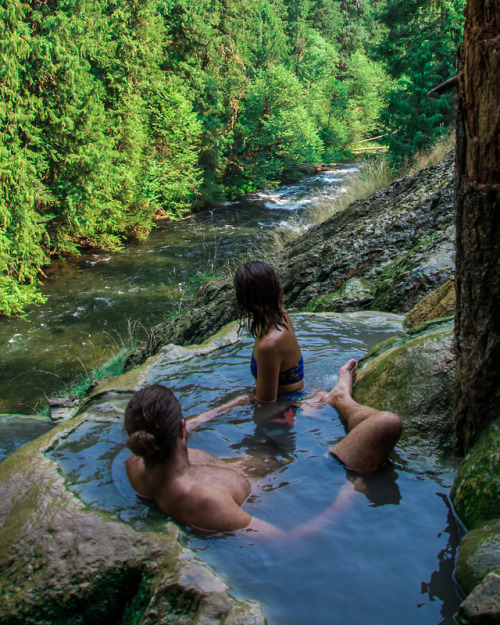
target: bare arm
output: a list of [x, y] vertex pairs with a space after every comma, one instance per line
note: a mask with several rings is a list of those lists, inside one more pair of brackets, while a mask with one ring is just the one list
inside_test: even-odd
[[261, 520], [255, 517], [251, 517], [251, 521], [243, 530], [250, 532], [258, 539], [282, 539], [287, 540], [305, 537], [316, 533], [325, 527], [351, 505], [354, 497], [355, 490], [353, 486], [350, 482], [346, 482], [342, 487], [338, 495], [329, 507], [314, 518], [288, 531], [284, 531], [270, 523]]
[[187, 418], [186, 421], [186, 431], [189, 432], [216, 417], [220, 414], [236, 407], [245, 405], [251, 401], [252, 401], [253, 397], [248, 395], [243, 395], [237, 397], [222, 405], [196, 416]]
[[261, 341], [256, 355], [257, 366], [256, 395], [257, 400], [264, 403], [276, 402], [278, 394], [279, 376], [281, 362], [276, 349], [273, 343]]

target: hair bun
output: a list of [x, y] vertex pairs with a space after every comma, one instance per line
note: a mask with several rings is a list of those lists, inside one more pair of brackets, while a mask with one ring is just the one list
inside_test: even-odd
[[161, 452], [161, 451], [157, 445], [155, 437], [151, 434], [143, 430], [139, 430], [130, 435], [128, 439], [127, 444], [132, 453], [143, 458], [147, 462], [156, 459]]

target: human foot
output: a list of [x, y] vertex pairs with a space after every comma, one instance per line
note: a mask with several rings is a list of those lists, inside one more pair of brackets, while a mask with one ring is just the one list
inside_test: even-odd
[[357, 376], [357, 360], [351, 359], [339, 369], [338, 377], [336, 385], [327, 393], [322, 398], [323, 401], [333, 406], [341, 399], [347, 396], [352, 398], [352, 392]]

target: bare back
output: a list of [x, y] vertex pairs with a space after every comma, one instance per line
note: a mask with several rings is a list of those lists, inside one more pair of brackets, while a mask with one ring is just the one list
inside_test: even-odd
[[302, 356], [299, 344], [290, 317], [285, 312], [286, 327], [272, 328], [264, 335], [256, 339], [253, 353], [257, 366], [257, 384], [256, 395], [260, 401], [274, 401], [279, 393], [293, 392], [304, 389], [304, 380], [284, 385], [279, 383], [280, 374], [296, 366], [300, 361]]
[[127, 475], [134, 490], [140, 495], [154, 500], [162, 512], [185, 524], [202, 529], [220, 531], [229, 531], [246, 527], [252, 518], [240, 508], [252, 491], [248, 479], [207, 452], [196, 449], [189, 449], [189, 463], [180, 471], [172, 470], [171, 466], [161, 464], [146, 468], [142, 459], [131, 454], [126, 464]]

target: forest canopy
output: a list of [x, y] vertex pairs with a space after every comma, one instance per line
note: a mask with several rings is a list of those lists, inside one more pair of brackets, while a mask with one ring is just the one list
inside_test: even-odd
[[42, 300], [38, 288], [43, 269], [51, 257], [72, 254], [85, 246], [116, 251], [127, 238], [146, 236], [158, 214], [175, 219], [193, 207], [216, 203], [294, 178], [298, 165], [347, 157], [355, 142], [379, 135], [386, 136], [394, 163], [430, 143], [447, 131], [452, 121], [451, 95], [427, 98], [427, 90], [455, 74], [456, 54], [462, 32], [465, 0], [202, 0], [44, 0], [5, 0], [0, 9], [0, 315], [20, 314], [27, 305]]

